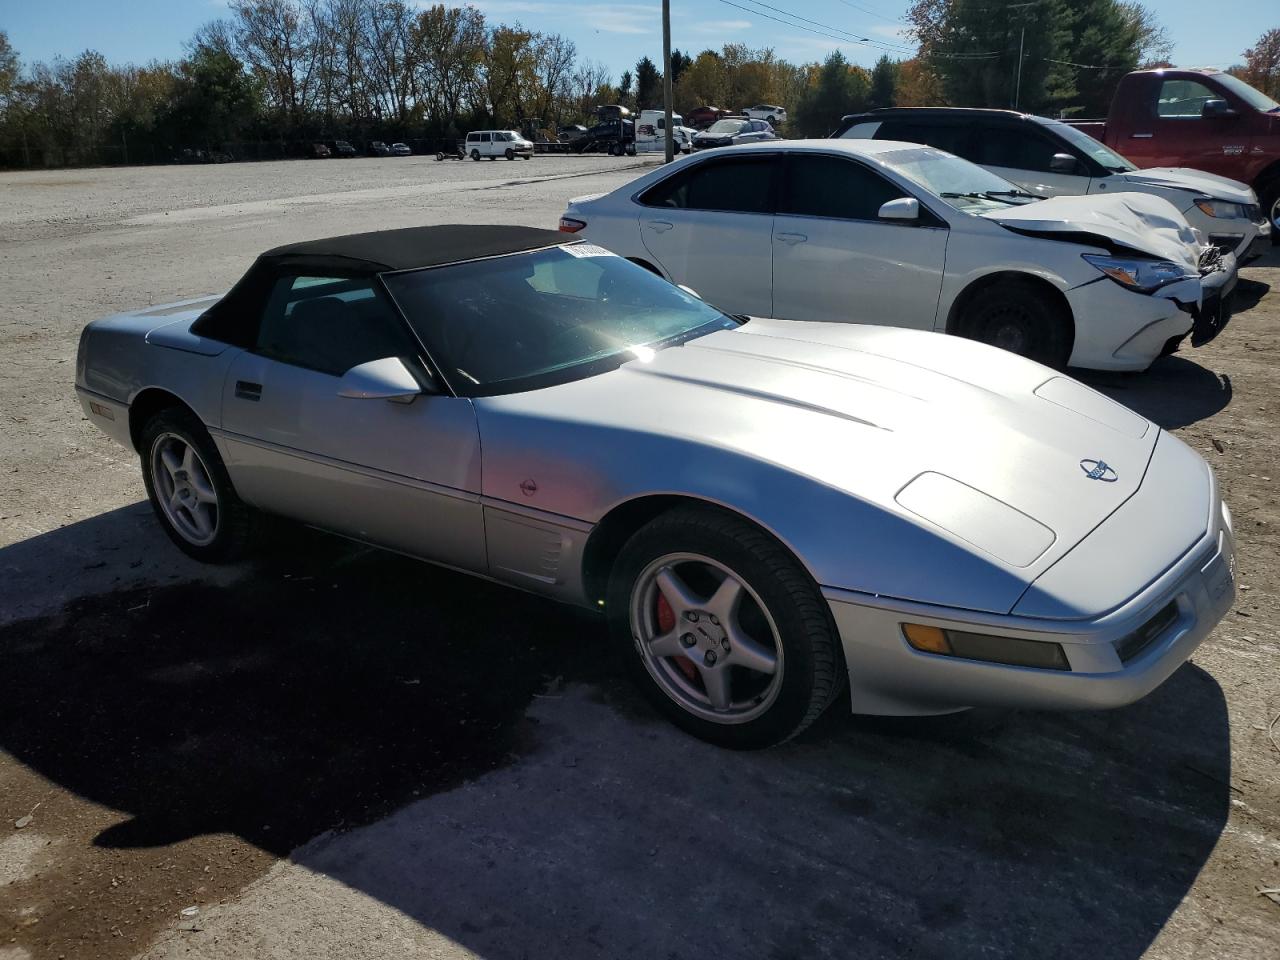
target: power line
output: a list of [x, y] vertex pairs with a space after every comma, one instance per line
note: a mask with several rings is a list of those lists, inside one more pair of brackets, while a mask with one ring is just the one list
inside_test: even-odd
[[858, 5], [847, 0], [839, 0], [839, 2], [851, 8], [886, 21], [892, 23], [900, 23], [905, 22], [900, 18], [895, 19], [883, 15], [875, 11]]
[[[908, 48], [876, 40], [846, 31], [830, 24], [810, 19], [764, 2], [760, 0], [745, 0], [756, 6], [771, 10], [793, 20], [798, 20], [847, 37], [853, 42], [868, 44], [905, 53], [914, 53]], [[747, 11], [772, 19], [777, 19], [759, 11]], [[800, 24], [786, 24], [790, 26], [800, 27]]]

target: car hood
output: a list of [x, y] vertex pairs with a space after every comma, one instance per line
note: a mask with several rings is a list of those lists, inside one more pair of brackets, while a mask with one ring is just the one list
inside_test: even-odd
[[1247, 205], [1257, 203], [1256, 196], [1249, 186], [1238, 181], [1188, 168], [1151, 168], [1117, 174], [1111, 179], [1141, 185], [1186, 190], [1199, 196]]
[[[752, 516], [793, 547], [819, 583], [867, 593], [1002, 613], [1010, 611], [1029, 585], [1139, 489], [1160, 430], [1149, 421], [1068, 377], [1014, 355], [955, 337], [883, 327], [754, 319], [737, 329], [721, 331], [624, 365], [613, 372], [556, 387], [476, 401], [486, 453], [485, 494], [503, 498], [537, 470], [538, 508], [592, 522], [629, 497], [678, 491], [724, 503]], [[943, 577], [921, 577], [922, 552], [955, 569]]]
[[1181, 264], [1195, 271], [1203, 248], [1189, 224], [1179, 211], [1165, 199], [1148, 194], [1127, 192], [1107, 195], [1062, 196], [980, 214], [984, 217], [1017, 232], [1052, 238], [1054, 234], [1063, 234], [1063, 240], [1093, 237], [1101, 238], [1107, 246], [1114, 245]]

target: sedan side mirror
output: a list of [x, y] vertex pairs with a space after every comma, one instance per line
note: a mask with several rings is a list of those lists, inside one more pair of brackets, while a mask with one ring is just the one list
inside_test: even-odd
[[348, 370], [339, 380], [338, 397], [357, 399], [381, 399], [401, 403], [411, 403], [415, 397], [425, 392], [419, 380], [399, 357], [389, 357], [360, 364]]
[[1222, 99], [1209, 99], [1204, 102], [1202, 106], [1201, 116], [1204, 118], [1215, 118], [1236, 116], [1236, 111], [1232, 110], [1227, 101]]
[[920, 210], [919, 202], [916, 198], [905, 197], [886, 202], [879, 208], [878, 215], [879, 219], [909, 222], [913, 222], [919, 220]]
[[1070, 154], [1064, 153], [1056, 153], [1051, 158], [1049, 167], [1050, 172], [1073, 175], [1078, 173], [1078, 162], [1076, 158]]

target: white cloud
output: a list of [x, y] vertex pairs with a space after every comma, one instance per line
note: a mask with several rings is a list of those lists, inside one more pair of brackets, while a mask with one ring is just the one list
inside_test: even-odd
[[720, 20], [702, 21], [689, 28], [689, 32], [700, 33], [715, 33], [738, 32], [748, 29], [753, 25], [751, 21], [739, 19], [732, 19], [728, 20]]

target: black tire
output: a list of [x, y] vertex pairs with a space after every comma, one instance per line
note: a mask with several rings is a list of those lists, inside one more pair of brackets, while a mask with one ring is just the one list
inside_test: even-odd
[[444, 152], [437, 152], [436, 157], [436, 161], [444, 161]]
[[[204, 426], [188, 409], [171, 406], [155, 414], [143, 427], [140, 445], [140, 459], [147, 495], [164, 531], [179, 549], [196, 560], [208, 563], [228, 563], [239, 559], [247, 553], [252, 542], [255, 514], [236, 494], [224, 464]], [[172, 437], [184, 442], [197, 453], [204, 466], [216, 497], [216, 517], [212, 539], [204, 544], [194, 543], [180, 532], [161, 504], [152, 465], [158, 443], [171, 441]]]
[[513, 148], [507, 148], [504, 153], [505, 157], [509, 162], [515, 159], [515, 154]]
[[[774, 745], [794, 737], [814, 722], [843, 690], [847, 679], [838, 637], [827, 606], [810, 576], [784, 547], [767, 534], [738, 517], [713, 508], [680, 507], [664, 513], [636, 532], [624, 545], [611, 571], [606, 604], [611, 632], [631, 674], [657, 709], [684, 731], [709, 742], [734, 749], [754, 749]], [[709, 558], [732, 570], [760, 602], [757, 607], [776, 624], [782, 674], [771, 702], [759, 716], [733, 723], [706, 719], [679, 702], [651, 673], [639, 639], [640, 626], [633, 626], [632, 603], [638, 580], [654, 562], [672, 553], [690, 553]]]
[[1263, 215], [1271, 221], [1271, 237], [1272, 245], [1280, 245], [1280, 227], [1277, 223], [1280, 219], [1280, 176], [1277, 176], [1268, 182], [1262, 185], [1258, 192]]
[[960, 320], [960, 332], [962, 336], [1005, 349], [1056, 369], [1065, 369], [1070, 354], [1072, 337], [1069, 316], [1064, 316], [1061, 308], [1029, 281], [1009, 280], [995, 284], [976, 294], [966, 305]]
[[478, 150], [473, 148], [470, 154], [471, 159], [474, 161], [478, 161], [482, 158]]

